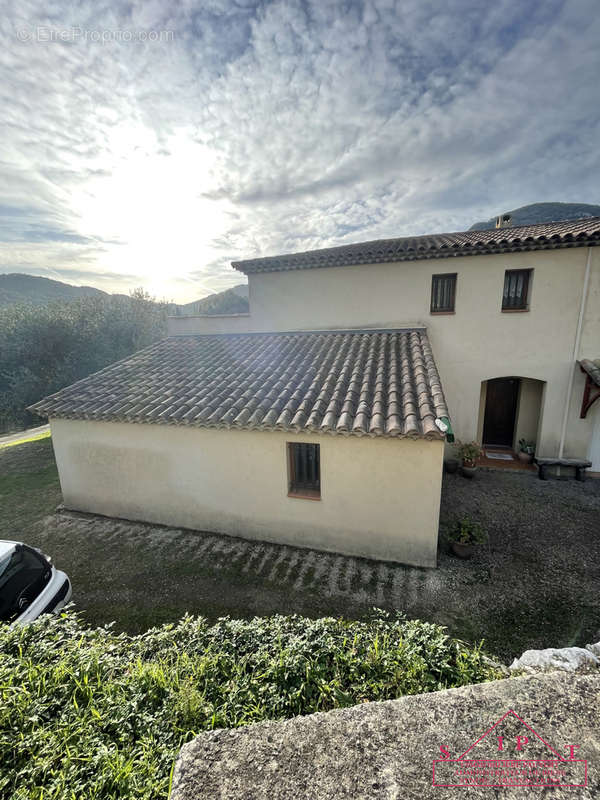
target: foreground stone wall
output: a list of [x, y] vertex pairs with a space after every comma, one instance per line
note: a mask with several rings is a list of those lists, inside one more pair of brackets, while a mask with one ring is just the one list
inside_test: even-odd
[[559, 669], [572, 672], [579, 671], [583, 672], [590, 671], [596, 671], [600, 666], [600, 642], [593, 644], [589, 644], [584, 648], [577, 647], [555, 648], [549, 648], [541, 650], [526, 650], [519, 659], [515, 659], [510, 666], [510, 671], [522, 673], [535, 672]]
[[[552, 800], [575, 797], [584, 800], [600, 797], [600, 673], [588, 674], [555, 671], [370, 704], [273, 723], [263, 723], [233, 730], [217, 730], [200, 735], [182, 749], [175, 770], [171, 800], [313, 800], [317, 798], [325, 800], [424, 800], [463, 793], [470, 799], [498, 797], [509, 800], [542, 795], [545, 790], [518, 787], [497, 789], [478, 787], [447, 789], [432, 785], [433, 759], [447, 758], [441, 747], [455, 760], [497, 722], [503, 719], [466, 757], [473, 759], [557, 759], [556, 752], [569, 758], [571, 744], [575, 746], [575, 759], [587, 761], [587, 786], [576, 788], [551, 788]], [[566, 763], [565, 768], [578, 778], [585, 774], [582, 763]], [[439, 777], [454, 771], [450, 761], [437, 767]], [[518, 752], [518, 735], [523, 751]], [[500, 735], [503, 749], [498, 753]]]

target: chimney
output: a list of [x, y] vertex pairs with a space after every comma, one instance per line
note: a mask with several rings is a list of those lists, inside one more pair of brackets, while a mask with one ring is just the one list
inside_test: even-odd
[[496, 217], [495, 227], [498, 228], [508, 227], [511, 226], [511, 215], [507, 213]]

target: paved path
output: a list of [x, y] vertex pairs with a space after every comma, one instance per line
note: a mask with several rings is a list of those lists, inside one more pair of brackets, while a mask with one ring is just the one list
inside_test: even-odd
[[50, 426], [47, 424], [41, 426], [10, 434], [0, 436], [0, 447], [10, 444], [17, 444], [22, 441], [25, 441], [30, 439], [50, 432]]
[[[45, 542], [49, 537], [53, 542], [53, 554], [63, 544], [73, 550], [83, 549], [88, 555], [91, 538], [103, 553], [117, 554], [134, 569], [141, 572], [145, 560], [159, 564], [166, 573], [182, 563], [190, 567], [195, 592], [199, 592], [202, 580], [201, 574], [208, 568], [213, 575], [221, 574], [233, 593], [236, 585], [248, 580], [255, 581], [267, 591], [269, 586], [284, 587], [287, 594], [296, 592], [322, 596], [324, 609], [336, 599], [366, 611], [374, 606], [400, 608], [417, 602], [420, 593], [434, 599], [445, 584], [444, 576], [439, 570], [415, 568], [273, 543], [240, 539], [214, 533], [206, 533], [76, 513], [68, 511], [45, 518]], [[185, 594], [184, 576], [178, 576], [177, 583], [181, 597]], [[115, 578], [117, 567], [112, 565], [111, 580]], [[136, 596], [135, 603], [142, 599]]]

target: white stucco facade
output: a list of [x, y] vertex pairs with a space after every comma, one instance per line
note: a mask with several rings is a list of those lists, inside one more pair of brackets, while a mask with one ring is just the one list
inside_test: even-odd
[[[539, 456], [557, 456], [568, 399], [568, 418], [563, 456], [586, 458], [592, 436], [593, 419], [579, 419], [584, 378], [574, 364], [580, 358], [598, 358], [600, 351], [600, 246], [562, 249], [363, 265], [260, 273], [249, 275], [250, 314], [227, 317], [175, 317], [170, 320], [170, 334], [401, 327], [413, 325], [426, 326], [456, 434], [462, 440], [480, 439], [483, 423], [482, 385], [490, 379], [509, 376], [523, 379], [514, 439], [515, 446], [521, 436], [536, 440]], [[529, 310], [521, 312], [503, 312], [501, 307], [504, 276], [506, 270], [532, 269]], [[457, 273], [455, 313], [430, 314], [432, 275]], [[580, 346], [575, 353], [576, 334], [583, 301]], [[584, 298], [584, 281], [589, 257], [589, 284]]]
[[[585, 381], [576, 360], [600, 356], [600, 246], [539, 251], [260, 273], [249, 275], [250, 313], [230, 316], [191, 316], [170, 318], [169, 336], [296, 331], [426, 328], [457, 439], [482, 441], [485, 429], [490, 430], [488, 409], [510, 404], [498, 395], [501, 385], [512, 387], [509, 437], [514, 448], [520, 438], [536, 443], [536, 455], [588, 458], [600, 469], [600, 408], [593, 407], [584, 420], [579, 417]], [[80, 511], [201, 530], [428, 567], [436, 564], [444, 440], [414, 439], [193, 427], [177, 424], [102, 422], [50, 417], [65, 506]], [[319, 500], [288, 495], [288, 442], [310, 442], [320, 445], [321, 490]], [[506, 312], [501, 309], [505, 270], [531, 270], [527, 310]], [[456, 272], [456, 303], [452, 313], [430, 313], [432, 276]]]
[[[440, 440], [300, 435], [277, 432], [190, 428], [177, 426], [50, 419], [51, 429], [66, 509], [189, 528], [428, 567], [435, 567], [444, 443]], [[321, 500], [288, 497], [286, 444], [290, 442], [314, 442], [320, 444]]]

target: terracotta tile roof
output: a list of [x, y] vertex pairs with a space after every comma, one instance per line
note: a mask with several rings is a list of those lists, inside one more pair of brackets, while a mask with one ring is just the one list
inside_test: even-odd
[[232, 262], [234, 268], [247, 274], [262, 272], [332, 267], [387, 262], [394, 262], [535, 250], [596, 245], [600, 244], [600, 217], [577, 220], [483, 230], [438, 234], [373, 241], [311, 251]]
[[425, 329], [179, 336], [166, 339], [88, 377], [31, 406], [40, 416], [95, 420], [184, 425], [215, 428], [232, 428], [378, 436], [444, 438], [435, 425], [435, 418], [448, 416], [444, 395]]
[[600, 386], [600, 359], [596, 359], [592, 360], [588, 359], [584, 359], [579, 362], [582, 369], [589, 375], [592, 380], [596, 385]]

